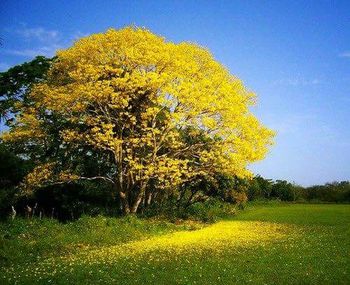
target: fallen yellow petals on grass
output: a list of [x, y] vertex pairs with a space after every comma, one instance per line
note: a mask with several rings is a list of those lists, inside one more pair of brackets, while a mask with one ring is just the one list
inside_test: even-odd
[[60, 257], [41, 260], [32, 265], [34, 269], [23, 268], [20, 270], [13, 268], [7, 272], [10, 276], [12, 270], [17, 273], [17, 279], [23, 274], [28, 277], [28, 275], [35, 274], [44, 278], [61, 273], [70, 272], [77, 266], [108, 265], [112, 266], [120, 262], [130, 262], [130, 266], [142, 259], [146, 259], [150, 262], [155, 261], [170, 261], [185, 253], [190, 257], [193, 257], [205, 254], [209, 256], [217, 256], [228, 251], [233, 251], [254, 246], [263, 246], [269, 243], [286, 238], [292, 229], [290, 225], [264, 222], [236, 221], [223, 221], [196, 231], [182, 231], [159, 236], [144, 240], [131, 242], [121, 245], [101, 247], [97, 249], [82, 248], [79, 253]]

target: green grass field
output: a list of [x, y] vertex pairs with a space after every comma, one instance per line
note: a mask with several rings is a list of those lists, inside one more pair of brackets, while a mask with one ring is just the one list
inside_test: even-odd
[[233, 217], [210, 225], [188, 222], [177, 225], [162, 221], [131, 218], [116, 219], [99, 217], [95, 218], [84, 218], [78, 221], [63, 225], [51, 220], [33, 221], [18, 220], [1, 224], [0, 257], [0, 284], [350, 284], [350, 205], [282, 205], [253, 206]]

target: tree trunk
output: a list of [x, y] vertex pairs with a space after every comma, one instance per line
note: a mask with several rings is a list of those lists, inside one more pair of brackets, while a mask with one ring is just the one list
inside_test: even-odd
[[131, 208], [131, 213], [136, 213], [139, 206], [141, 202], [144, 197], [146, 188], [144, 183], [144, 185], [141, 185], [140, 190]]
[[120, 191], [119, 194], [121, 200], [122, 206], [122, 210], [125, 215], [129, 214], [130, 212], [130, 208], [128, 198], [126, 194], [124, 192]]
[[146, 200], [146, 206], [149, 206], [151, 204], [152, 200], [152, 193], [150, 190], [148, 194], [147, 196], [148, 196]]
[[140, 192], [137, 196], [131, 208], [131, 212], [130, 210], [131, 213], [136, 213], [139, 206], [142, 200], [143, 196], [143, 191], [140, 191]]

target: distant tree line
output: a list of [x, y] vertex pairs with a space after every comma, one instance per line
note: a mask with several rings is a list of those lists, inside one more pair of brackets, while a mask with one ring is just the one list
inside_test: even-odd
[[[0, 144], [0, 214], [3, 219], [11, 214], [11, 205], [16, 209], [17, 215], [33, 215], [57, 218], [61, 220], [69, 220], [79, 218], [82, 214], [93, 215], [101, 214], [110, 215], [122, 215], [121, 202], [113, 192], [109, 184], [98, 181], [86, 181], [78, 183], [70, 183], [58, 185], [53, 185], [40, 188], [30, 195], [23, 195], [18, 187], [25, 176], [33, 167], [30, 161], [20, 158], [11, 152], [4, 144]], [[278, 180], [266, 179], [260, 176], [256, 176], [250, 180], [218, 174], [210, 179], [198, 179], [197, 182], [184, 184], [180, 192], [174, 191], [159, 192], [149, 206], [141, 205], [140, 212], [148, 211], [154, 214], [160, 214], [164, 211], [176, 211], [185, 212], [195, 205], [212, 200], [218, 200], [244, 207], [247, 201], [270, 200], [277, 200], [289, 202], [322, 203], [350, 203], [350, 181], [335, 182], [307, 187], [299, 186], [284, 180]], [[92, 168], [96, 166], [93, 161], [86, 161], [85, 168]]]
[[299, 202], [318, 202], [341, 203], [346, 203], [350, 202], [350, 181], [333, 182], [322, 185], [316, 185], [308, 187], [303, 187], [284, 180], [277, 180], [265, 179], [260, 176], [256, 176], [249, 184], [247, 191], [248, 199], [251, 200], [265, 199], [269, 200], [274, 199], [278, 199], [282, 201]]

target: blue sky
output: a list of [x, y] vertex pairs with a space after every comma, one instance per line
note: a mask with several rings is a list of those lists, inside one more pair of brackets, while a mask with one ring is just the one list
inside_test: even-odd
[[0, 51], [0, 70], [4, 70], [13, 65], [27, 61], [39, 54], [52, 56], [56, 49], [70, 46], [74, 39], [111, 28], [118, 28], [132, 24], [145, 27], [173, 42], [189, 41], [197, 43], [210, 49], [217, 60], [224, 64], [232, 73], [244, 81], [246, 85], [258, 95], [259, 103], [252, 110], [266, 125], [277, 131], [276, 143], [265, 160], [255, 164], [249, 168], [267, 178], [290, 180], [302, 185], [311, 185], [337, 180], [350, 180], [350, 5], [350, 1], [162, 1], [11, 1], [2, 0], [0, 4], [0, 36], [2, 40]]

